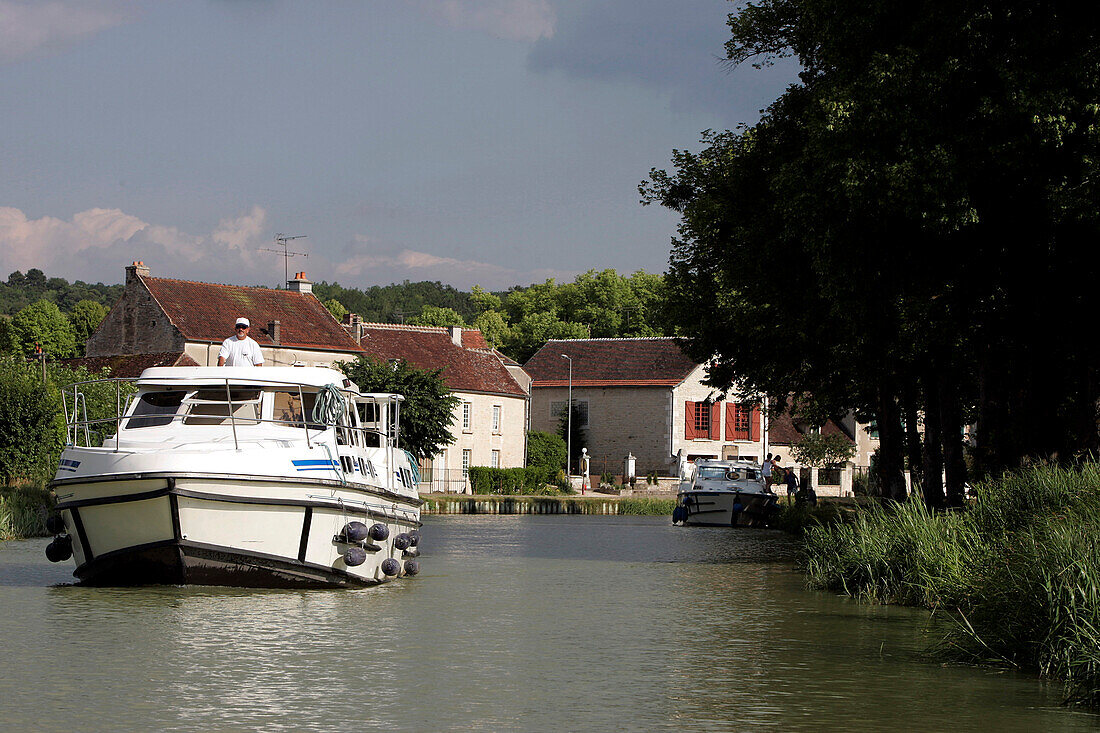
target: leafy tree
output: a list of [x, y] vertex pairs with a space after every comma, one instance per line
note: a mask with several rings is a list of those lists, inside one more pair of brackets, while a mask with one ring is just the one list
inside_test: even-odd
[[65, 358], [74, 356], [76, 351], [74, 329], [66, 316], [60, 312], [56, 304], [45, 300], [40, 300], [19, 311], [11, 320], [8, 337], [12, 351], [21, 354], [34, 354], [36, 343], [41, 345], [44, 352], [53, 357]]
[[50, 390], [43, 384], [38, 370], [17, 357], [0, 357], [0, 478], [6, 485], [17, 479], [40, 481], [47, 479], [56, 467], [56, 457], [63, 443], [64, 427], [56, 391]]
[[[582, 449], [586, 447], [586, 431], [582, 426], [585, 416], [578, 404], [572, 404], [572, 421], [569, 420], [569, 412], [563, 409], [559, 417], [558, 438], [567, 444], [567, 452], [571, 452], [570, 463], [571, 471], [580, 471], [580, 458], [582, 454]], [[572, 436], [570, 445], [569, 436]]]
[[444, 327], [449, 326], [456, 326], [465, 327], [466, 325], [462, 316], [457, 312], [450, 308], [443, 308], [430, 305], [425, 305], [419, 316], [414, 318], [410, 321], [411, 325]]
[[[882, 442], [879, 462], [885, 496], [903, 498], [904, 414], [925, 416], [925, 492], [931, 503], [961, 503], [964, 472], [959, 428], [977, 417], [979, 470], [997, 472], [1030, 455], [1069, 457], [1097, 447], [1100, 347], [1079, 335], [1089, 330], [1086, 314], [1096, 312], [1100, 261], [1090, 253], [1100, 229], [1100, 211], [1092, 204], [1098, 194], [1100, 62], [1095, 14], [1071, 4], [1019, 0], [913, 5], [859, 3], [839, 6], [822, 0], [765, 0], [731, 16], [728, 54], [733, 63], [793, 54], [804, 68], [799, 78], [753, 127], [705, 136], [701, 154], [674, 152], [675, 176], [655, 170], [642, 194], [684, 214], [668, 277], [670, 309], [697, 357], [714, 357], [713, 383], [741, 382], [772, 396], [807, 393], [832, 412], [850, 408], [876, 416]], [[946, 495], [929, 490], [946, 470]]]
[[560, 436], [540, 431], [528, 431], [527, 436], [527, 466], [548, 469], [552, 475], [565, 468], [566, 460], [567, 446], [565, 442]]
[[82, 355], [84, 350], [84, 344], [89, 337], [98, 327], [109, 311], [107, 307], [93, 300], [81, 300], [73, 308], [69, 316], [70, 323], [72, 324], [77, 349]]
[[404, 360], [389, 362], [361, 355], [356, 361], [338, 365], [345, 375], [354, 381], [362, 391], [397, 393], [403, 395], [405, 399], [401, 406], [401, 444], [418, 458], [434, 456], [456, 440], [450, 431], [459, 399], [447, 389], [442, 376], [442, 370], [419, 370]]
[[799, 441], [791, 446], [791, 455], [798, 463], [815, 468], [823, 468], [827, 466], [846, 462], [855, 454], [856, 446], [846, 437], [838, 434], [824, 435], [817, 433], [807, 433], [802, 436]]
[[335, 298], [332, 298], [323, 302], [324, 307], [328, 310], [337, 321], [342, 321], [349, 311]]
[[489, 346], [496, 348], [500, 347], [511, 338], [511, 330], [500, 312], [493, 310], [487, 310], [476, 316], [472, 323], [472, 327], [480, 330]]

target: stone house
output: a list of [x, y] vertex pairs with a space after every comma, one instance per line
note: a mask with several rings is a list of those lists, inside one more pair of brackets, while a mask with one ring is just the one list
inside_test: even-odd
[[818, 428], [798, 423], [788, 413], [768, 420], [758, 404], [704, 385], [705, 365], [697, 363], [681, 350], [675, 338], [623, 338], [605, 339], [550, 340], [523, 366], [531, 376], [531, 429], [556, 433], [568, 398], [570, 358], [572, 362], [572, 393], [585, 433], [585, 445], [592, 460], [590, 472], [621, 475], [625, 458], [629, 453], [636, 458], [635, 471], [639, 478], [655, 470], [659, 476], [675, 476], [680, 452], [689, 462], [699, 458], [741, 459], [759, 462], [769, 453], [778, 454], [783, 465], [793, 464], [807, 479], [812, 476], [820, 494], [850, 494], [854, 463], [821, 472], [798, 464], [792, 460], [789, 448], [810, 430], [843, 435], [867, 452], [871, 443], [865, 427], [852, 420], [832, 421]]
[[690, 461], [699, 458], [738, 458], [757, 461], [763, 456], [763, 428], [760, 407], [728, 394], [721, 400], [719, 392], [703, 384], [705, 368], [683, 353], [675, 338], [608, 338], [548, 341], [523, 367], [531, 376], [531, 429], [555, 433], [569, 393], [569, 357], [572, 361], [572, 392], [586, 436], [585, 445], [591, 458], [591, 472], [620, 474], [627, 454], [634, 455], [636, 475], [642, 477], [654, 471], [663, 476], [676, 475], [679, 452]]
[[421, 468], [423, 491], [431, 487], [461, 491], [466, 489], [465, 471], [471, 466], [519, 467], [525, 464], [529, 378], [518, 364], [487, 346], [480, 330], [418, 327], [363, 323], [352, 313], [340, 324], [316, 297], [304, 273], [297, 273], [286, 291], [152, 277], [143, 261], [127, 266], [124, 293], [86, 343], [86, 357], [78, 361], [96, 369], [109, 365], [116, 376], [136, 377], [146, 365], [216, 366], [221, 342], [231, 335], [236, 317], [247, 317], [252, 323], [251, 337], [260, 345], [266, 366], [328, 366], [366, 354], [385, 359], [405, 359], [420, 369], [443, 369], [445, 384], [461, 399], [452, 423], [456, 442]]
[[434, 458], [421, 461], [421, 490], [461, 492], [470, 490], [465, 477], [470, 466], [511, 468], [525, 466], [529, 378], [519, 365], [488, 347], [480, 330], [454, 327], [424, 327], [358, 322], [354, 314], [349, 314], [345, 324], [356, 337], [363, 352], [380, 359], [404, 359], [419, 369], [442, 369], [445, 384], [460, 400], [454, 412], [452, 431], [455, 441]]
[[260, 345], [266, 366], [331, 366], [335, 361], [352, 361], [361, 349], [312, 293], [312, 284], [299, 272], [286, 290], [215, 284], [153, 277], [142, 261], [127, 266], [124, 293], [86, 343], [86, 357], [107, 357], [136, 354], [178, 354], [201, 366], [216, 366], [221, 342], [232, 334], [236, 317], [247, 317], [252, 325], [250, 335]]

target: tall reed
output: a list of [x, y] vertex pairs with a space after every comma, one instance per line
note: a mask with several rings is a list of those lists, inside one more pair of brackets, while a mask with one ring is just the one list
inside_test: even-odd
[[844, 592], [874, 602], [905, 604], [947, 611], [957, 622], [938, 649], [947, 656], [972, 662], [1008, 664], [1065, 680], [1067, 699], [1100, 707], [1100, 465], [1091, 462], [1072, 468], [1047, 465], [1032, 466], [976, 486], [976, 496], [965, 512], [931, 514], [920, 502], [864, 509], [845, 522], [806, 529], [802, 562], [812, 586]]
[[50, 500], [47, 490], [39, 485], [21, 485], [0, 487], [0, 540], [17, 539], [47, 535], [45, 520], [50, 507]]

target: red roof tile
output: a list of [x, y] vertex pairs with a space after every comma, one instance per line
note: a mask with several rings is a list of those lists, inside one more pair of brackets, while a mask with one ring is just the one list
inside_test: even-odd
[[684, 353], [675, 338], [615, 338], [603, 339], [549, 340], [523, 367], [533, 377], [532, 387], [567, 386], [569, 377], [569, 361], [561, 357], [563, 353], [572, 358], [572, 381], [575, 386], [675, 386], [684, 380], [699, 364]]
[[199, 366], [197, 362], [183, 352], [165, 352], [163, 353], [120, 355], [101, 357], [85, 357], [60, 360], [61, 365], [73, 368], [83, 367], [94, 373], [98, 373], [105, 368], [110, 369], [110, 376], [129, 379], [138, 377], [145, 369], [153, 367], [182, 366]]
[[[781, 415], [772, 416], [768, 424], [768, 437], [769, 443], [777, 445], [792, 445], [796, 443], [805, 435], [805, 431], [800, 429], [789, 412], [785, 412]], [[842, 435], [854, 444], [850, 435], [834, 421], [830, 419], [821, 428], [821, 435]]]
[[316, 297], [309, 293], [148, 277], [142, 277], [142, 281], [169, 318], [188, 341], [220, 342], [233, 334], [233, 327], [236, 317], [247, 317], [253, 326], [249, 335], [262, 346], [274, 345], [266, 331], [269, 321], [280, 320], [280, 346], [290, 348], [306, 348], [348, 352], [359, 351], [355, 342]]
[[[445, 382], [450, 390], [520, 396], [527, 396], [525, 392], [511, 376], [502, 362], [492, 351], [484, 348], [464, 348], [454, 344], [446, 328], [406, 326], [387, 324], [363, 324], [363, 335], [360, 345], [366, 354], [382, 359], [404, 359], [419, 369], [442, 369]], [[463, 330], [463, 344], [467, 343], [468, 335], [478, 334], [469, 340], [484, 345], [480, 331]]]

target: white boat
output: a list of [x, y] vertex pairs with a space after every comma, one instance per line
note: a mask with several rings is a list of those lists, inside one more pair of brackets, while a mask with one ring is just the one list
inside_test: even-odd
[[763, 527], [777, 508], [777, 496], [766, 489], [759, 465], [751, 462], [701, 459], [696, 461], [693, 476], [681, 483], [673, 516], [673, 523], [695, 526], [742, 526]]
[[136, 382], [137, 392], [118, 404], [117, 416], [104, 420], [87, 420], [84, 397], [94, 389], [117, 391], [119, 379], [80, 383], [65, 388], [67, 440], [52, 487], [61, 517], [52, 517], [50, 529], [58, 534], [46, 551], [52, 561], [75, 557], [77, 579], [91, 585], [186, 584], [264, 587], [333, 587], [367, 585], [418, 573], [420, 506], [417, 468], [412, 456], [398, 446], [401, 395], [363, 393], [338, 370], [312, 367], [173, 367], [146, 369]]

